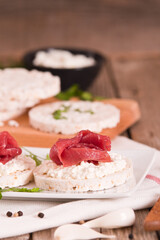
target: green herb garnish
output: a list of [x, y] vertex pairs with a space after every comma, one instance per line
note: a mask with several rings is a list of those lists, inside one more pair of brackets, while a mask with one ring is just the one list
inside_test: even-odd
[[61, 110], [57, 110], [52, 113], [52, 114], [55, 120], [56, 119], [57, 120], [62, 119], [66, 119], [66, 117], [62, 116], [62, 112], [64, 111]]
[[77, 97], [81, 99], [82, 100], [89, 101], [93, 101], [94, 99], [91, 93], [87, 92], [88, 91], [83, 91], [80, 89], [78, 84], [75, 84], [73, 85], [69, 88], [67, 90], [60, 92], [57, 96], [56, 94], [56, 98], [60, 99], [61, 100], [68, 100], [73, 97]]
[[68, 112], [70, 108], [70, 106], [61, 105], [61, 107], [64, 109], [59, 109], [53, 112], [52, 114], [55, 120], [56, 118], [56, 120], [63, 119], [68, 119], [64, 116], [62, 116], [63, 111], [64, 112]]
[[12, 188], [6, 188], [4, 189], [0, 188], [0, 200], [2, 197], [2, 193], [5, 192], [39, 192], [43, 191], [38, 188], [34, 188], [30, 189], [26, 188], [18, 188], [14, 187]]
[[[31, 158], [36, 162], [36, 166], [39, 166], [43, 160], [49, 160], [46, 158], [44, 158], [34, 154], [30, 151], [27, 149], [23, 147], [22, 147], [25, 151], [29, 153], [29, 154], [26, 155], [26, 156]], [[46, 156], [47, 158], [47, 155]]]
[[46, 160], [51, 160], [49, 154], [46, 154]]
[[93, 114], [95, 113], [91, 110], [89, 110], [83, 111], [77, 108], [78, 109], [73, 110], [80, 113], [88, 113]]

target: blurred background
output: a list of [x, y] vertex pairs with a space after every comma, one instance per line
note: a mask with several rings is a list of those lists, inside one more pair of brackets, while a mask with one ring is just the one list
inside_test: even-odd
[[106, 55], [114, 56], [118, 54], [153, 53], [158, 52], [160, 48], [160, 1], [156, 0], [136, 0], [132, 1], [126, 0], [83, 0], [79, 1], [73, 0], [57, 0], [59, 1], [49, 0], [46, 1], [42, 0], [0, 0], [0, 61], [6, 61], [14, 59], [19, 59], [23, 54], [29, 50], [35, 49], [40, 47], [53, 46], [78, 47], [94, 49], [99, 51]]

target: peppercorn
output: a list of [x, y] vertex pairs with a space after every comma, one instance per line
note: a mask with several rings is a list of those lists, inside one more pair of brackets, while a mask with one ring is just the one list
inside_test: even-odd
[[80, 224], [84, 224], [86, 222], [84, 220], [80, 220], [79, 223]]
[[12, 216], [12, 212], [8, 211], [6, 214], [7, 217], [11, 217]]
[[43, 218], [44, 217], [44, 213], [40, 212], [38, 215], [39, 218]]
[[131, 232], [128, 236], [129, 239], [133, 239], [134, 238], [132, 233]]
[[23, 216], [23, 212], [21, 211], [16, 212], [18, 213], [18, 216]]
[[16, 211], [13, 215], [13, 217], [18, 217], [19, 216], [17, 212]]

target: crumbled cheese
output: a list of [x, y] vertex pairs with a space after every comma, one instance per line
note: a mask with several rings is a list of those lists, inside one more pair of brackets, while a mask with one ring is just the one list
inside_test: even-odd
[[71, 52], [63, 50], [50, 49], [49, 51], [41, 51], [37, 52], [35, 57], [33, 61], [33, 63], [35, 66], [39, 66], [55, 68], [79, 68], [91, 66], [95, 64], [95, 61], [93, 57], [88, 57], [84, 55], [80, 54], [72, 54]]
[[[51, 132], [67, 134], [73, 134], [78, 132], [81, 130], [89, 130], [95, 132], [101, 132], [105, 128], [112, 128], [116, 126], [120, 120], [120, 110], [113, 105], [107, 104], [101, 102], [77, 101], [61, 101], [53, 103], [41, 105], [31, 109], [29, 113], [30, 124], [35, 128], [45, 132]], [[62, 111], [61, 119], [55, 119], [54, 114], [55, 110], [64, 109], [64, 106], [69, 108], [67, 111]]]
[[113, 162], [99, 162], [98, 166], [93, 164], [94, 163], [90, 163], [82, 161], [79, 165], [75, 165], [67, 167], [63, 167], [62, 165], [57, 165], [50, 160], [44, 162], [43, 164], [43, 168], [41, 168], [40, 173], [41, 174], [45, 174], [49, 177], [57, 179], [68, 179], [66, 180], [74, 179], [78, 180], [83, 179], [92, 179], [101, 178], [99, 179], [106, 177], [111, 174], [118, 172], [126, 168], [126, 158], [116, 153], [110, 153], [111, 158]]
[[8, 123], [9, 126], [14, 127], [19, 127], [19, 123], [17, 121], [13, 120], [9, 120]]

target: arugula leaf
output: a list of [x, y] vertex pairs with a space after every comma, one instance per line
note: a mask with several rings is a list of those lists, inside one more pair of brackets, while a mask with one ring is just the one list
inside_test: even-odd
[[93, 95], [90, 93], [85, 91], [81, 93], [80, 98], [81, 100], [88, 101], [93, 101], [94, 99]]
[[46, 160], [51, 160], [49, 154], [46, 154]]
[[0, 188], [0, 200], [2, 197], [2, 193], [5, 192], [39, 192], [43, 191], [38, 188], [34, 188], [30, 189], [26, 188], [19, 188], [13, 187], [11, 188], [6, 188], [4, 189]]
[[36, 162], [36, 166], [39, 166], [41, 164], [42, 160], [47, 160], [47, 159], [34, 154], [30, 151], [27, 149], [23, 147], [22, 147], [25, 151], [29, 153], [30, 154], [25, 155], [31, 158]]
[[56, 95], [56, 99], [57, 98], [61, 100], [68, 100], [73, 97], [77, 96], [79, 97], [81, 93], [81, 90], [80, 90], [78, 85], [76, 84], [73, 85], [69, 88], [67, 90], [63, 91]]
[[56, 99], [57, 98], [60, 100], [68, 100], [73, 97], [77, 97], [82, 100], [86, 101], [101, 100], [105, 98], [101, 97], [94, 97], [90, 92], [81, 90], [78, 84], [75, 84], [73, 85], [69, 88], [67, 90], [63, 91], [56, 95]]

